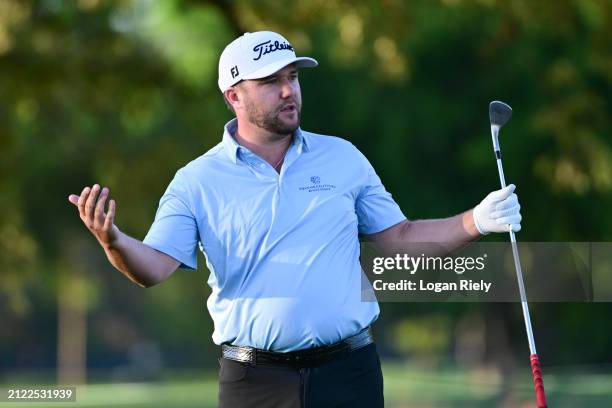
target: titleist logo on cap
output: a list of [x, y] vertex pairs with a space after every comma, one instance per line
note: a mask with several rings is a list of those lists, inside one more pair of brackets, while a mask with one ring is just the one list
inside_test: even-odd
[[276, 51], [283, 50], [289, 50], [294, 51], [293, 47], [287, 42], [281, 42], [277, 41], [271, 42], [271, 39], [262, 43], [256, 45], [253, 50], [257, 55], [252, 59], [255, 61], [259, 60], [262, 56]]

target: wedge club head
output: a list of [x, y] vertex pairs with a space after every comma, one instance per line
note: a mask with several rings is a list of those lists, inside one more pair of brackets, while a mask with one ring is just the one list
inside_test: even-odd
[[501, 128], [503, 126], [508, 122], [512, 115], [512, 108], [507, 104], [503, 102], [499, 101], [492, 101], [489, 106], [489, 114], [491, 126], [497, 126]]

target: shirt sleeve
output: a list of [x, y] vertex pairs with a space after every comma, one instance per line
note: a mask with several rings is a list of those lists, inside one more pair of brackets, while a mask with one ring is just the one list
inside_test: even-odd
[[373, 234], [384, 230], [406, 219], [400, 208], [393, 198], [391, 194], [386, 190], [371, 164], [363, 154], [357, 150], [359, 156], [365, 173], [364, 180], [361, 190], [357, 197], [355, 207], [358, 220], [358, 229], [360, 234]]
[[189, 205], [190, 201], [187, 188], [179, 171], [171, 182], [160, 200], [155, 219], [143, 241], [147, 245], [174, 258], [181, 263], [180, 267], [195, 270], [197, 266], [198, 231], [195, 217]]

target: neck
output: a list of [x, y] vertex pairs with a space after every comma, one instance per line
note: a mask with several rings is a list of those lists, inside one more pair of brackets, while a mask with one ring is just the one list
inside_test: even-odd
[[247, 126], [243, 126], [239, 123], [234, 136], [236, 142], [252, 151], [274, 167], [281, 162], [293, 139], [293, 134], [280, 135], [268, 132], [266, 130], [258, 128], [254, 129]]

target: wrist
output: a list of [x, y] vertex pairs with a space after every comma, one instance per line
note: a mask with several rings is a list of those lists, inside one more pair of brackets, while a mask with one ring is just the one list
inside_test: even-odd
[[122, 240], [123, 242], [124, 234], [113, 224], [112, 230], [109, 234], [109, 239], [105, 242], [101, 242], [102, 247], [106, 252], [111, 251], [118, 250], [121, 245]]
[[467, 212], [464, 218], [464, 227], [469, 234], [474, 237], [478, 237], [489, 234], [478, 221], [479, 206], [476, 206], [475, 208]]

